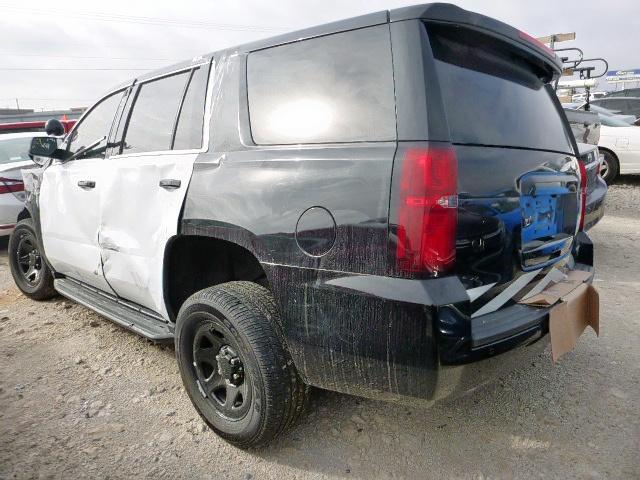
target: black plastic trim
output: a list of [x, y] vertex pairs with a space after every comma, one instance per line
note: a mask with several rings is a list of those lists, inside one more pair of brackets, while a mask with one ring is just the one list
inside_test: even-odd
[[126, 302], [106, 293], [85, 285], [80, 282], [67, 278], [54, 279], [54, 287], [60, 294], [90, 309], [116, 323], [136, 333], [158, 343], [173, 342], [173, 327], [156, 313], [132, 303]]

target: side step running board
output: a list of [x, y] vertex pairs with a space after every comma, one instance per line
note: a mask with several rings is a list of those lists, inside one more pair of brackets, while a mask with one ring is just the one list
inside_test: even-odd
[[69, 278], [54, 279], [54, 287], [60, 294], [88, 308], [122, 326], [155, 342], [171, 342], [174, 336], [172, 326], [165, 320], [144, 311], [142, 307], [137, 307], [124, 302], [111, 295], [99, 291]]

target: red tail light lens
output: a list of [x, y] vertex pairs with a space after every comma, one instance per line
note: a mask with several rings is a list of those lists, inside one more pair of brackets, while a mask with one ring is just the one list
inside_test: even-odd
[[404, 273], [413, 274], [420, 273], [441, 274], [452, 268], [455, 261], [455, 244], [458, 200], [457, 193], [457, 159], [452, 145], [443, 146], [430, 146], [425, 149], [412, 149], [407, 151], [403, 163], [399, 197], [399, 202], [396, 256], [399, 270]]
[[11, 193], [15, 193], [24, 191], [24, 183], [19, 180], [3, 178], [0, 178], [0, 194]]
[[581, 193], [581, 210], [579, 226], [579, 230], [583, 230], [585, 220], [586, 212], [587, 188], [587, 173], [585, 165], [583, 161], [579, 160], [579, 165], [581, 180], [580, 179]]

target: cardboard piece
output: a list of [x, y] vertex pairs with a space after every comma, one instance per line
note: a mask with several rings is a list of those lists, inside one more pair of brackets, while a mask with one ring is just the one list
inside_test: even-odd
[[549, 322], [553, 361], [556, 362], [560, 357], [574, 348], [577, 340], [589, 325], [599, 337], [599, 295], [594, 286], [585, 282], [591, 278], [591, 273], [582, 271], [570, 271], [566, 279], [550, 286], [538, 294], [519, 302], [527, 305], [545, 307], [551, 307]]

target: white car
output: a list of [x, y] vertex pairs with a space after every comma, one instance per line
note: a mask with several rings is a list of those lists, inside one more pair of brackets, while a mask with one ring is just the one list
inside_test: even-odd
[[[571, 98], [572, 102], [585, 102], [586, 100], [586, 93], [582, 92], [584, 93], [573, 94]], [[592, 100], [606, 96], [607, 92], [601, 92], [597, 91], [599, 92], [591, 92], [589, 97], [591, 101]]]
[[605, 181], [610, 184], [614, 181], [618, 174], [640, 174], [640, 127], [630, 125], [622, 120], [602, 115], [600, 115], [601, 122], [600, 139], [598, 145], [600, 152], [604, 156], [601, 170], [601, 174]]
[[24, 187], [21, 170], [26, 167], [32, 167], [36, 166], [29, 156], [29, 150], [32, 138], [39, 136], [48, 136], [43, 132], [26, 132], [20, 133], [0, 134], [0, 238], [11, 234], [16, 223], [18, 215], [24, 208]]

